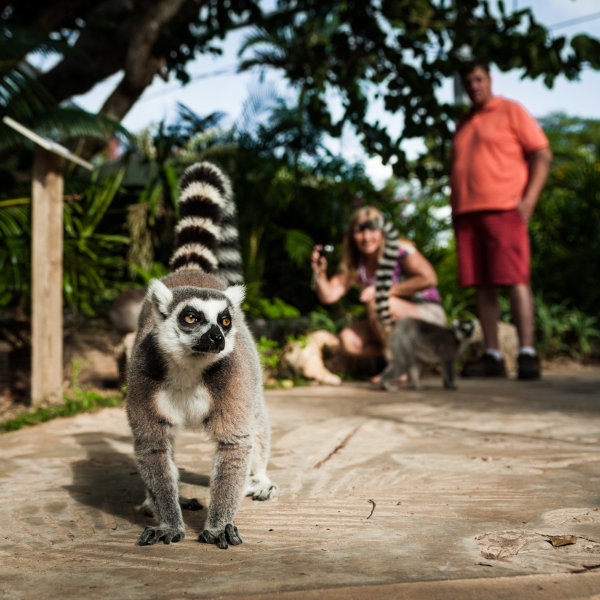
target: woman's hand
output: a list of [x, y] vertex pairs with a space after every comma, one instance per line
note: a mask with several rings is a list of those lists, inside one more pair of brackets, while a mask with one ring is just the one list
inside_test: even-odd
[[328, 265], [327, 260], [321, 253], [323, 245], [316, 245], [313, 249], [311, 256], [311, 267], [313, 271], [313, 285], [320, 301], [325, 304], [331, 304], [338, 301], [348, 291], [350, 284], [345, 274], [341, 272], [335, 273], [329, 280], [327, 276], [327, 269]]
[[375, 285], [371, 285], [364, 288], [361, 292], [359, 297], [360, 301], [366, 304], [374, 300], [375, 298], [375, 294], [376, 290]]
[[316, 245], [313, 249], [311, 256], [311, 267], [315, 274], [323, 273], [327, 271], [327, 260], [324, 255], [321, 254], [323, 247], [322, 245]]

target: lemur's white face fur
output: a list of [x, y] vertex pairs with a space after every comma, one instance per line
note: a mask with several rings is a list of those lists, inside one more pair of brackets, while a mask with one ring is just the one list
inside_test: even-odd
[[191, 287], [181, 287], [170, 289], [159, 280], [152, 280], [149, 285], [147, 295], [152, 303], [157, 341], [162, 351], [175, 360], [197, 360], [202, 365], [208, 365], [225, 356], [233, 350], [236, 327], [236, 322], [243, 318], [241, 308], [244, 296], [244, 286], [238, 285], [229, 287], [223, 292], [211, 289]]
[[473, 321], [461, 320], [454, 320], [452, 323], [452, 329], [456, 338], [459, 343], [463, 342], [469, 339], [472, 335], [474, 331], [475, 326]]

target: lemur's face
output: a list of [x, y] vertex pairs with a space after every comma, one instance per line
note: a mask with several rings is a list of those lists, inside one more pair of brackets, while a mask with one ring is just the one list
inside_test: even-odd
[[226, 338], [232, 330], [232, 316], [228, 303], [217, 300], [204, 301], [197, 299], [192, 299], [178, 307], [175, 320], [178, 328], [178, 336], [181, 342], [190, 348], [193, 352], [206, 353], [219, 353], [225, 349]]
[[473, 321], [462, 320], [458, 321], [453, 321], [453, 327], [454, 333], [458, 341], [462, 341], [467, 340], [472, 336], [475, 328]]
[[236, 320], [243, 319], [241, 308], [244, 290], [242, 286], [232, 286], [223, 292], [215, 290], [190, 287], [183, 287], [168, 289], [158, 280], [154, 280], [149, 287], [148, 295], [153, 304], [155, 319], [155, 329], [161, 349], [171, 356], [179, 358], [190, 357], [203, 357], [211, 362], [210, 355], [216, 359], [233, 351], [236, 326]]

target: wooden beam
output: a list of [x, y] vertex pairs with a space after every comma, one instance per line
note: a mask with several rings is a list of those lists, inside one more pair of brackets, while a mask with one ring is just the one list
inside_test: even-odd
[[30, 130], [8, 116], [4, 116], [3, 121], [4, 123], [17, 131], [22, 135], [32, 141], [37, 145], [43, 148], [67, 159], [89, 170], [93, 170], [93, 165], [87, 161], [72, 153], [66, 148], [58, 143], [43, 137]]
[[55, 400], [61, 397], [63, 378], [62, 284], [63, 262], [63, 189], [62, 159], [54, 153], [36, 145], [34, 149], [34, 158], [32, 192], [32, 285], [31, 293], [32, 311], [32, 354], [31, 401], [34, 406], [45, 399]]

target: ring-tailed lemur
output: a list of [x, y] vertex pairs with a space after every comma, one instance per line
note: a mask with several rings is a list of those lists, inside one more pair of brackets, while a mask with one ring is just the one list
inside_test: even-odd
[[468, 321], [455, 321], [450, 329], [418, 319], [410, 318], [401, 319], [394, 324], [389, 306], [390, 292], [393, 281], [393, 273], [398, 259], [399, 243], [398, 233], [390, 221], [383, 223], [384, 247], [376, 274], [376, 284], [375, 305], [377, 316], [385, 336], [385, 354], [388, 364], [381, 376], [381, 388], [394, 389], [392, 381], [404, 374], [408, 374], [410, 381], [415, 388], [419, 388], [420, 367], [425, 364], [433, 365], [441, 363], [444, 387], [448, 389], [456, 389], [454, 382], [454, 364], [460, 352], [461, 346], [472, 334], [474, 329], [473, 323]]
[[381, 375], [381, 387], [388, 390], [395, 390], [394, 380], [407, 373], [411, 384], [418, 390], [420, 387], [420, 371], [422, 366], [441, 364], [442, 369], [443, 384], [446, 389], [456, 389], [454, 382], [454, 364], [461, 350], [461, 345], [473, 334], [474, 324], [470, 321], [455, 321], [450, 329], [423, 320], [412, 318], [405, 318], [397, 321], [387, 338], [388, 364]]
[[233, 521], [244, 494], [259, 500], [271, 499], [277, 489], [266, 474], [270, 440], [270, 431], [263, 393], [260, 360], [242, 311], [244, 289], [241, 280], [235, 213], [230, 181], [223, 171], [212, 163], [202, 162], [188, 168], [180, 179], [179, 220], [176, 230], [175, 250], [171, 259], [172, 274], [149, 282], [128, 369], [127, 412], [134, 439], [135, 459], [147, 492], [143, 507], [153, 512], [159, 524], [146, 527], [137, 542], [141, 545], [176, 542], [183, 539], [185, 533], [178, 490], [178, 473], [173, 456], [174, 437], [183, 428], [205, 428], [215, 440], [217, 447], [210, 479], [210, 503], [204, 530], [199, 535], [199, 541], [218, 544], [221, 548], [242, 543]]

